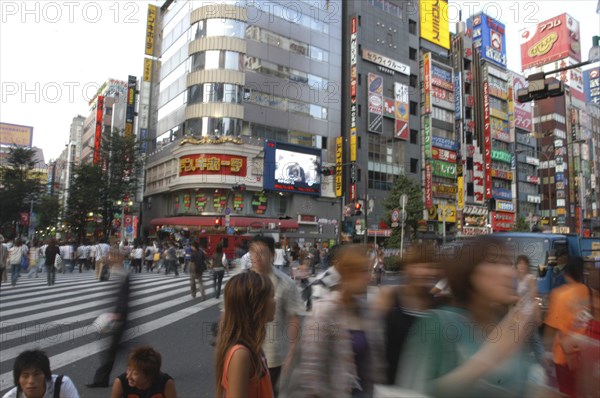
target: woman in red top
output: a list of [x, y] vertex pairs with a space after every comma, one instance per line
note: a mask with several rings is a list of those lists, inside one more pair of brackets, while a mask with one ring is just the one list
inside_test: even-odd
[[275, 309], [274, 288], [269, 278], [252, 271], [246, 271], [231, 278], [226, 285], [224, 291], [224, 312], [220, 321], [216, 347], [216, 397], [273, 398], [273, 392], [267, 364], [261, 347], [266, 335], [266, 323], [274, 319]]

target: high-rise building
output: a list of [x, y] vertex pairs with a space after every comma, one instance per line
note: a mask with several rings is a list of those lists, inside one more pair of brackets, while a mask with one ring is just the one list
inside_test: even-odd
[[[588, 153], [583, 153], [581, 157], [588, 160], [589, 168], [589, 178], [585, 190], [582, 194], [584, 201], [582, 207], [583, 235], [587, 236], [592, 234], [597, 237], [600, 233], [600, 105], [595, 103], [587, 103], [584, 117], [583, 126], [584, 137], [587, 137], [590, 144]], [[586, 172], [584, 169], [584, 179]]]
[[514, 72], [510, 71], [509, 87], [511, 87], [511, 95], [509, 103], [509, 126], [510, 132], [505, 132], [514, 137], [515, 148], [514, 155], [515, 160], [513, 180], [513, 194], [517, 216], [528, 221], [531, 230], [538, 221], [539, 206], [541, 199], [539, 190], [540, 178], [538, 174], [539, 158], [537, 150], [537, 141], [533, 135], [534, 129], [532, 123], [532, 108], [530, 103], [520, 103], [517, 98], [517, 90], [527, 87], [528, 83], [525, 77]]
[[358, 205], [362, 210], [361, 216], [344, 218], [345, 233], [363, 236], [368, 233], [372, 238], [392, 233], [388, 226], [380, 227], [380, 221], [385, 220], [383, 203], [398, 176], [405, 175], [419, 181], [421, 172], [419, 132], [419, 49], [418, 12], [406, 2], [380, 1], [343, 1], [343, 70], [348, 72], [342, 75], [342, 104], [343, 110], [342, 129], [344, 160], [344, 193], [344, 201], [350, 209]]
[[108, 79], [99, 89], [95, 96], [89, 102], [89, 115], [85, 118], [81, 143], [80, 162], [85, 163], [91, 163], [95, 161], [99, 153], [101, 143], [103, 134], [111, 132], [114, 127], [122, 132], [125, 128], [125, 117], [124, 119], [127, 97], [127, 92], [128, 84], [124, 81], [113, 79]]
[[207, 234], [270, 232], [280, 238], [308, 241], [336, 239], [340, 207], [333, 184], [334, 177], [322, 175], [335, 160], [336, 139], [341, 129], [341, 86], [342, 1], [303, 1], [286, 4], [258, 1], [167, 1], [159, 7], [149, 6], [145, 55], [149, 57], [145, 64], [143, 82], [151, 81], [150, 88], [142, 86], [140, 112], [148, 114], [147, 123], [140, 119], [141, 136], [147, 134], [146, 182], [144, 190], [143, 223], [146, 234], [172, 231], [193, 235], [204, 230]]
[[[547, 78], [560, 80], [564, 85], [564, 95], [535, 101], [533, 105], [533, 125], [538, 141], [540, 166], [542, 201], [541, 205], [542, 227], [555, 232], [581, 233], [583, 225], [582, 214], [583, 195], [590, 179], [589, 170], [589, 161], [582, 155], [589, 153], [589, 145], [582, 133], [582, 122], [585, 111], [585, 100], [581, 68], [574, 68], [556, 73], [551, 72], [582, 62], [580, 41], [579, 22], [569, 15], [564, 13], [521, 31], [521, 60], [523, 73], [527, 76], [540, 70], [548, 74]], [[539, 51], [549, 40], [556, 44], [550, 48]]]

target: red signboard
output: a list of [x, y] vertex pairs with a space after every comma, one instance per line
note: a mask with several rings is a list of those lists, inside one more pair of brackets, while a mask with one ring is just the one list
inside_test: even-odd
[[426, 164], [425, 173], [425, 207], [428, 209], [433, 207], [432, 188], [432, 165], [429, 163]]
[[522, 70], [546, 64], [550, 62], [569, 57], [581, 62], [581, 51], [579, 26], [579, 22], [574, 19], [566, 13], [542, 22], [533, 27], [525, 29], [521, 31], [521, 54]]
[[98, 164], [100, 161], [100, 150], [102, 134], [103, 110], [104, 100], [104, 96], [97, 96], [96, 121], [96, 126], [94, 142], [94, 151], [93, 160], [94, 164]]
[[350, 183], [350, 202], [352, 202], [356, 201], [357, 195], [356, 191], [357, 189], [357, 185], [356, 183], [352, 183], [351, 185]]
[[424, 76], [423, 78], [424, 90], [424, 94], [425, 98], [424, 99], [425, 105], [424, 114], [430, 114], [431, 110], [430, 100], [431, 101], [430, 95], [432, 82], [431, 81], [431, 61], [430, 57], [431, 57], [430, 53], [425, 53], [423, 57], [423, 71]]
[[493, 231], [508, 231], [513, 229], [515, 221], [515, 213], [499, 212], [492, 212], [492, 227]]
[[440, 148], [434, 147], [432, 147], [432, 158], [435, 159], [444, 161], [449, 162], [456, 163], [457, 155], [456, 151], [452, 151]]
[[492, 177], [495, 177], [507, 180], [512, 180], [512, 172], [508, 171], [501, 170], [497, 169], [492, 169], [491, 172]]
[[483, 111], [484, 115], [484, 152], [485, 174], [485, 197], [488, 199], [492, 198], [492, 183], [491, 166], [492, 162], [491, 151], [491, 135], [490, 118], [489, 93], [487, 71], [484, 73], [483, 90], [483, 95], [484, 107]]
[[179, 176], [185, 176], [205, 174], [209, 174], [232, 175], [245, 177], [247, 172], [247, 158], [243, 156], [238, 156], [219, 154], [197, 154], [193, 155], [182, 156], [179, 160]]
[[529, 182], [535, 184], [539, 184], [539, 177], [537, 176], [527, 176], [527, 182]]

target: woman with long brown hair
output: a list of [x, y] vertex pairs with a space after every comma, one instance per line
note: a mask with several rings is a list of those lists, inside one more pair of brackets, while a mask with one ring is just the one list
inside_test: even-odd
[[269, 398], [274, 397], [267, 364], [261, 347], [266, 335], [266, 323], [274, 319], [275, 309], [274, 289], [270, 279], [253, 271], [247, 271], [236, 275], [229, 280], [224, 289], [224, 310], [219, 325], [219, 332], [216, 345], [216, 397], [224, 397]]

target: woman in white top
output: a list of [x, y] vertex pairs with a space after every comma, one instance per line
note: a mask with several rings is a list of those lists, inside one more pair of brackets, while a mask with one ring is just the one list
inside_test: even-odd
[[285, 255], [280, 242], [276, 242], [275, 247], [275, 254], [273, 262], [274, 266], [280, 269], [285, 265]]
[[20, 269], [21, 265], [22, 257], [28, 255], [28, 250], [27, 246], [23, 245], [21, 238], [16, 238], [14, 241], [13, 246], [8, 249], [8, 258], [7, 263], [10, 268], [11, 276], [11, 284], [13, 287], [16, 285], [17, 279], [20, 275]]
[[68, 376], [59, 376], [51, 374], [49, 359], [43, 351], [37, 350], [25, 351], [18, 355], [13, 366], [13, 375], [15, 387], [6, 393], [2, 398], [51, 398], [55, 397], [64, 398], [79, 398], [78, 392], [74, 384]]

